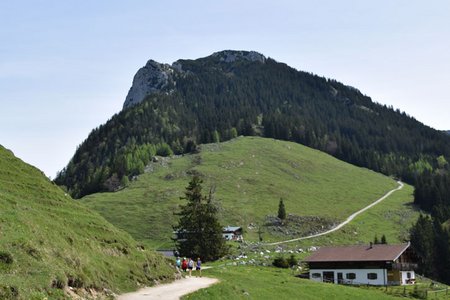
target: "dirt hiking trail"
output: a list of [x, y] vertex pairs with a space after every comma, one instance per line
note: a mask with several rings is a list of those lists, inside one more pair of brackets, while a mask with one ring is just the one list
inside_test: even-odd
[[218, 279], [205, 277], [188, 277], [168, 284], [164, 284], [154, 287], [144, 288], [138, 291], [125, 294], [119, 296], [117, 300], [145, 300], [154, 299], [177, 300], [182, 296], [194, 292], [200, 289], [208, 287], [218, 282]]

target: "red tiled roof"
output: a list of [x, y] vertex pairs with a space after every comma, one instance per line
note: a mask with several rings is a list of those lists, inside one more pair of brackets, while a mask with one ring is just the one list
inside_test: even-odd
[[405, 244], [395, 245], [377, 244], [372, 246], [366, 245], [345, 246], [335, 247], [323, 247], [304, 260], [307, 262], [326, 262], [357, 261], [394, 261], [408, 248], [410, 244]]

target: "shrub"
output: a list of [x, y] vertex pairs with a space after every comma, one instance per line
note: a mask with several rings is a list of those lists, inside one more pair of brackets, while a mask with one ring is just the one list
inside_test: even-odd
[[275, 258], [272, 264], [276, 267], [281, 268], [289, 268], [289, 264], [287, 260], [283, 257], [278, 257], [276, 258]]
[[173, 152], [169, 145], [165, 143], [161, 143], [157, 145], [157, 147], [156, 154], [160, 156], [165, 156], [165, 157], [173, 155]]
[[19, 292], [17, 287], [11, 286], [0, 286], [0, 299], [18, 299], [19, 295]]
[[0, 251], [0, 262], [6, 264], [12, 264], [14, 260], [13, 259], [12, 255], [10, 253], [2, 251]]
[[296, 258], [292, 253], [291, 255], [288, 259], [287, 261], [290, 267], [296, 266], [298, 263], [297, 259]]
[[71, 276], [69, 275], [68, 277], [67, 284], [69, 287], [78, 288], [82, 288], [84, 285], [84, 281], [82, 277]]
[[54, 279], [53, 280], [51, 286], [52, 288], [63, 289], [64, 289], [65, 285], [65, 279], [62, 279], [58, 277]]

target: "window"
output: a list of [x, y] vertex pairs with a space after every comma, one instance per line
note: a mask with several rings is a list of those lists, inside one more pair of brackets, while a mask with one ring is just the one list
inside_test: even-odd
[[367, 276], [368, 279], [371, 280], [376, 280], [377, 278], [377, 273], [368, 273]]
[[319, 273], [312, 273], [312, 278], [321, 278], [321, 274]]
[[356, 274], [354, 273], [346, 273], [346, 279], [354, 280], [356, 278]]
[[409, 272], [407, 272], [407, 278], [410, 279], [411, 279], [411, 273]]

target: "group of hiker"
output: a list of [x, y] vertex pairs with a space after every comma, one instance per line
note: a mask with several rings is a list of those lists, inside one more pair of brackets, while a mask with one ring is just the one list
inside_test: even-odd
[[192, 271], [195, 264], [195, 270], [199, 272], [197, 275], [198, 277], [198, 274], [201, 278], [201, 261], [199, 257], [196, 262], [191, 258], [185, 259], [187, 258], [183, 258], [181, 261], [180, 257], [177, 257], [176, 261], [176, 265], [178, 269], [180, 269], [185, 272], [189, 271], [189, 275], [191, 278], [192, 274]]

